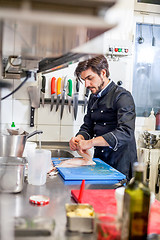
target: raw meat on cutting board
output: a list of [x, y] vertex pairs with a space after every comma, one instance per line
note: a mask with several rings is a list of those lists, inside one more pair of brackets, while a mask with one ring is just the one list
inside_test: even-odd
[[83, 153], [78, 152], [78, 154], [82, 156], [83, 157], [77, 157], [69, 159], [63, 160], [52, 169], [51, 171], [55, 170], [58, 167], [63, 167], [68, 168], [77, 167], [89, 165], [93, 165], [97, 164], [92, 160], [93, 155], [91, 150], [88, 150]]
[[76, 167], [89, 165], [93, 165], [97, 164], [92, 160], [93, 155], [91, 151], [92, 150], [86, 150], [86, 151], [82, 153], [78, 151], [78, 154], [82, 157], [78, 157], [65, 160], [61, 161], [62, 162], [55, 166], [58, 167], [66, 167], [64, 168], [69, 167], [67, 168], [72, 167]]
[[55, 166], [58, 167], [64, 167], [66, 168], [69, 167], [67, 168], [72, 167], [76, 167], [89, 165], [93, 165], [97, 164], [92, 160], [88, 160], [83, 158], [73, 158], [69, 159], [61, 161], [62, 162]]

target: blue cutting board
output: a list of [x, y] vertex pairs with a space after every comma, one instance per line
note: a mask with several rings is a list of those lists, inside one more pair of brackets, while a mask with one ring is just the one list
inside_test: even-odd
[[[89, 180], [106, 180], [110, 182], [114, 181], [118, 181], [118, 182], [126, 178], [126, 176], [112, 167], [101, 160], [97, 158], [95, 158], [92, 160], [96, 162], [96, 165], [89, 166], [85, 166], [69, 168], [57, 167], [58, 171], [65, 181], [76, 180], [84, 180], [82, 179]], [[60, 161], [60, 160], [52, 158], [54, 165], [56, 165], [61, 162]]]

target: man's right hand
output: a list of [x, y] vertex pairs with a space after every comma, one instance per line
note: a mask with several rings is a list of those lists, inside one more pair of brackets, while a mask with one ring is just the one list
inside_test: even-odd
[[81, 135], [79, 135], [75, 137], [72, 137], [69, 143], [70, 149], [73, 151], [77, 151], [78, 150], [77, 146], [79, 141], [82, 140], [84, 140], [84, 137]]

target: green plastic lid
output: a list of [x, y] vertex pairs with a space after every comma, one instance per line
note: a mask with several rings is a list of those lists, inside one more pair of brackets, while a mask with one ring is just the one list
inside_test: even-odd
[[15, 123], [13, 122], [12, 121], [11, 127], [15, 127]]

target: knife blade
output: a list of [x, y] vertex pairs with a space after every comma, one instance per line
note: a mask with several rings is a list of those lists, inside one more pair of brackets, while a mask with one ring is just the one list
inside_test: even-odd
[[61, 84], [62, 78], [59, 77], [57, 80], [57, 86], [56, 84], [57, 90], [57, 96], [56, 107], [56, 111], [57, 111], [59, 106], [61, 93]]
[[51, 106], [50, 111], [52, 111], [54, 103], [55, 89], [55, 84], [56, 78], [54, 77], [52, 77], [51, 82]]
[[69, 113], [71, 113], [71, 108], [72, 94], [72, 81], [70, 78], [68, 81], [68, 95], [67, 93], [68, 99], [68, 103]]
[[43, 108], [44, 106], [45, 92], [46, 79], [45, 76], [42, 76], [42, 84], [41, 93], [42, 103]]
[[65, 95], [67, 84], [67, 76], [65, 76], [63, 84], [63, 88], [62, 97], [61, 108], [60, 119], [62, 119], [64, 107], [65, 99]]
[[84, 101], [84, 114], [86, 109], [88, 97], [89, 93], [89, 89], [87, 87], [86, 90]]
[[30, 100], [31, 105], [30, 120], [30, 127], [34, 127], [34, 117], [35, 109], [36, 109], [40, 107], [40, 89], [36, 86], [29, 86], [28, 88], [28, 92]]
[[78, 105], [79, 91], [79, 81], [80, 80], [76, 79], [76, 91], [73, 96], [73, 102], [74, 116], [75, 121], [76, 120], [78, 111]]

